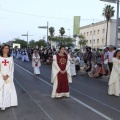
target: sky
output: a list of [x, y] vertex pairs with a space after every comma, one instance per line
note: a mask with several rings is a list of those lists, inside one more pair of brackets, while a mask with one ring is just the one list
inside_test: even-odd
[[[96, 22], [104, 20], [104, 18], [102, 15], [103, 8], [105, 7], [105, 4], [109, 4], [111, 3], [103, 2], [99, 0], [0, 0], [0, 41], [1, 43], [6, 42], [15, 38], [18, 38], [26, 40], [27, 38], [20, 35], [22, 34], [26, 34], [28, 30], [29, 35], [33, 35], [34, 36], [29, 36], [29, 41], [32, 39], [37, 40], [41, 39], [45, 36], [46, 39], [47, 31], [46, 29], [38, 29], [38, 26], [46, 26], [47, 24], [47, 20], [49, 23], [49, 27], [53, 26], [55, 29], [55, 36], [59, 35], [59, 31], [60, 27], [64, 27], [66, 32], [65, 35], [69, 35], [69, 29], [71, 37], [73, 34], [73, 17], [76, 16], [81, 16], [80, 25], [81, 26], [87, 25], [93, 23], [93, 21]], [[115, 11], [116, 10], [116, 4], [111, 4], [111, 5], [115, 7]], [[115, 13], [114, 19], [115, 17], [116, 19], [116, 11]]]

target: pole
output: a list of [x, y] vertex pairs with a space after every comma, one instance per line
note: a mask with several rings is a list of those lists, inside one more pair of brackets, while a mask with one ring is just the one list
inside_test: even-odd
[[28, 48], [28, 30], [27, 32], [27, 50]]
[[47, 49], [48, 47], [48, 21], [47, 23]]
[[117, 12], [116, 25], [116, 36], [115, 45], [117, 49], [118, 39], [118, 25], [119, 13], [119, 0], [117, 0]]

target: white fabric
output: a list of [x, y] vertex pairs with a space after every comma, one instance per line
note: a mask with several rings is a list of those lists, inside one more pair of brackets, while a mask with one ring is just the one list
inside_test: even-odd
[[[6, 58], [0, 57], [0, 85], [1, 83], [0, 88], [0, 108], [4, 108], [12, 106], [17, 106], [18, 104], [17, 100], [17, 96], [14, 84], [13, 79], [14, 66], [13, 59], [12, 57]], [[3, 79], [3, 75], [7, 75], [9, 76], [7, 80], [5, 82]], [[5, 63], [2, 63], [6, 60], [7, 64], [6, 62], [6, 66]]]
[[[53, 98], [57, 97], [61, 97], [64, 96], [69, 97], [69, 93], [62, 93], [60, 94], [56, 93], [57, 85], [58, 87], [58, 82], [57, 75], [60, 70], [60, 69], [57, 63], [57, 59], [56, 55], [53, 55], [53, 59], [52, 68], [51, 83], [53, 83], [53, 88], [51, 97]], [[70, 69], [70, 58], [68, 54], [67, 66], [66, 64], [66, 69], [68, 76], [68, 82], [71, 83], [72, 83], [72, 81]]]
[[71, 76], [72, 76], [76, 75], [75, 63], [75, 59], [74, 58], [70, 58], [70, 66]]
[[[32, 61], [32, 66], [34, 70], [34, 74], [40, 74], [40, 67], [41, 65], [39, 53], [38, 56], [35, 56], [35, 54], [33, 54]], [[39, 66], [36, 66], [36, 62], [38, 65]]]
[[113, 95], [118, 96], [120, 95], [120, 62], [117, 58], [113, 58], [113, 66], [109, 81], [108, 86], [109, 84], [108, 93], [109, 95]]
[[[28, 55], [27, 52], [23, 52], [22, 55], [22, 61], [29, 61]], [[25, 54], [27, 55], [24, 55]]]

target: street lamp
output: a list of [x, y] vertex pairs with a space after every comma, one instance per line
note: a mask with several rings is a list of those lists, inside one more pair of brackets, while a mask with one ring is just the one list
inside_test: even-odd
[[47, 21], [47, 26], [38, 26], [38, 28], [45, 29], [47, 29], [47, 49], [48, 47], [48, 23]]
[[93, 27], [92, 32], [92, 50], [93, 48], [93, 44], [94, 32], [94, 23], [92, 23], [92, 29]]
[[20, 36], [27, 36], [27, 50], [28, 48], [28, 36], [32, 36], [34, 35], [29, 35], [27, 30], [27, 34], [23, 34]]
[[118, 0], [99, 0], [101, 1], [113, 3], [117, 3], [117, 12], [116, 25], [116, 36], [115, 45], [117, 49], [118, 39], [118, 27], [119, 15], [119, 3], [120, 1]]

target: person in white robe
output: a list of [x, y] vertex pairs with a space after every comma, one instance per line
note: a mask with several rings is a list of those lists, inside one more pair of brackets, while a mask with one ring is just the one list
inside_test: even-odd
[[[63, 89], [65, 89], [65, 85], [63, 85], [65, 83], [62, 83], [62, 88], [61, 92], [59, 93], [58, 94], [57, 90], [59, 86], [58, 75], [60, 73], [65, 74], [63, 73], [67, 73], [67, 78], [68, 82], [67, 80], [68, 83], [66, 84], [71, 83], [72, 83], [72, 79], [70, 69], [70, 57], [71, 56], [67, 55], [66, 68], [64, 71], [61, 70], [58, 64], [57, 55], [54, 55], [53, 56], [52, 70], [51, 79], [51, 83], [53, 83], [53, 88], [51, 97], [54, 98], [69, 97], [70, 96], [69, 89], [68, 92], [63, 92], [64, 90]], [[58, 54], [58, 56], [62, 56], [62, 55], [64, 52], [64, 47], [60, 47], [60, 51], [63, 51], [63, 53], [60, 52], [60, 54]], [[62, 60], [61, 62], [63, 62]], [[63, 61], [63, 58], [62, 59]]]
[[75, 76], [76, 74], [75, 63], [75, 59], [73, 54], [71, 52], [70, 57], [70, 66], [71, 76]]
[[11, 56], [9, 55], [10, 56], [6, 55], [9, 51], [10, 47], [8, 45], [4, 45], [2, 48], [2, 53], [0, 57], [0, 106], [1, 110], [6, 110], [4, 109], [12, 106], [17, 106], [18, 104], [17, 98], [17, 94], [15, 88], [13, 79], [14, 67], [13, 57], [9, 57]]
[[41, 67], [40, 57], [39, 53], [35, 50], [32, 57], [32, 65], [34, 72], [35, 75], [40, 74], [40, 65]]
[[120, 50], [117, 50], [115, 54], [115, 57], [113, 57], [113, 66], [109, 81], [108, 86], [109, 84], [108, 93], [109, 95], [113, 95], [118, 96], [120, 95]]
[[29, 60], [27, 51], [23, 51], [22, 54], [22, 60], [23, 62], [26, 61], [28, 62]]

